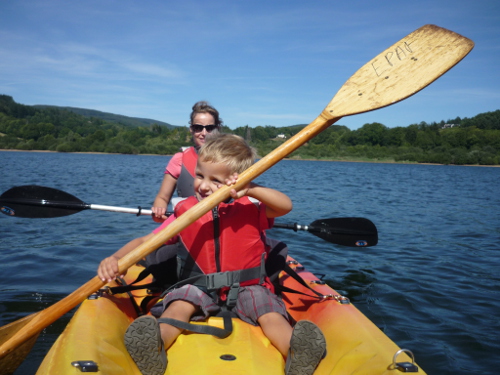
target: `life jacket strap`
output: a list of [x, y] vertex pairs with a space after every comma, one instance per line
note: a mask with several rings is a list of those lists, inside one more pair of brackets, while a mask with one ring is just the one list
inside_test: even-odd
[[258, 280], [255, 284], [262, 284], [266, 278], [265, 259], [266, 253], [262, 253], [261, 262], [259, 266], [247, 269], [233, 271], [229, 271], [207, 274], [200, 274], [180, 281], [173, 285], [164, 292], [163, 291], [163, 296], [167, 294], [173, 289], [189, 284], [194, 285], [206, 291], [210, 294], [223, 288], [230, 287], [225, 305], [230, 309], [236, 305], [239, 290], [241, 283], [255, 279]]
[[254, 279], [261, 279], [261, 265], [253, 268], [241, 270], [221, 272], [217, 273], [196, 275], [180, 281], [171, 286], [166, 292], [168, 293], [171, 289], [177, 288], [189, 284], [204, 288], [210, 292], [226, 287], [230, 287], [235, 284]]

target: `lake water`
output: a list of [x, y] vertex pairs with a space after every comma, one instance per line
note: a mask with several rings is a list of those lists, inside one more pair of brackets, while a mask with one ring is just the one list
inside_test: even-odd
[[[327, 283], [346, 296], [400, 347], [411, 349], [422, 368], [430, 374], [498, 374], [500, 346], [500, 168], [305, 161], [285, 161], [279, 163], [256, 180], [260, 183], [285, 191], [294, 201], [294, 211], [276, 222], [307, 224], [319, 218], [359, 216], [373, 220], [379, 231], [379, 245], [368, 248], [350, 248], [330, 244], [308, 233], [274, 229], [269, 233], [272, 237], [285, 240], [294, 256], [313, 272], [326, 275]], [[0, 325], [4, 325], [53, 304], [93, 277], [99, 262], [131, 239], [149, 233], [157, 226], [150, 218], [120, 213], [86, 210], [71, 216], [49, 219], [26, 219], [0, 215], [1, 240], [0, 245]], [[87, 203], [128, 207], [150, 207], [160, 185], [169, 156], [153, 156], [0, 152], [0, 194], [14, 186], [34, 184], [58, 188], [74, 195]], [[34, 348], [16, 374], [33, 374], [48, 350], [71, 316], [67, 315], [43, 331]]]

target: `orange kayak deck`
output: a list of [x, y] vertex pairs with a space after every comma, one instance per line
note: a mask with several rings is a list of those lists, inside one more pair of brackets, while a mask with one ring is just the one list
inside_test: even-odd
[[[309, 286], [329, 298], [321, 299], [297, 294], [285, 293], [283, 299], [292, 318], [296, 321], [306, 319], [315, 322], [324, 333], [327, 343], [327, 356], [321, 361], [314, 375], [358, 374], [376, 375], [401, 373], [393, 365], [393, 356], [401, 349], [355, 307], [326, 284], [318, 283], [319, 279], [289, 257], [289, 263]], [[37, 375], [81, 374], [81, 366], [90, 361], [97, 367], [97, 373], [115, 375], [140, 375], [139, 371], [125, 349], [123, 338], [127, 327], [137, 316], [130, 295], [126, 293], [112, 296], [107, 294], [85, 300], [77, 310], [70, 322], [49, 351], [38, 370]], [[223, 340], [212, 336], [188, 333], [180, 335], [168, 352], [168, 365], [165, 375], [194, 374], [283, 374], [285, 362], [281, 355], [263, 334], [261, 329], [233, 318], [233, 333]], [[312, 296], [312, 292], [283, 272], [279, 279], [283, 285]], [[125, 278], [128, 283], [134, 280], [143, 268], [134, 265]], [[147, 295], [147, 290], [129, 292], [138, 305]], [[222, 318], [212, 317], [205, 324], [222, 327]], [[397, 362], [412, 362], [411, 358], [404, 352], [397, 356]], [[418, 373], [425, 374], [420, 368]], [[142, 283], [151, 281], [146, 279]]]

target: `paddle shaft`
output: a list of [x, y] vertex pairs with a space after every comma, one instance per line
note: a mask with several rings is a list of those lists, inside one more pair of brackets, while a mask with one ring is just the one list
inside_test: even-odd
[[151, 210], [143, 209], [139, 205], [138, 209], [121, 207], [111, 206], [92, 204], [90, 204], [89, 207], [92, 210], [98, 210], [123, 213], [135, 214], [138, 216], [142, 215], [146, 216], [150, 216], [154, 213]]
[[[221, 202], [229, 198], [231, 188], [239, 190], [309, 140], [344, 116], [365, 112], [390, 105], [415, 93], [428, 85], [461, 60], [472, 48], [473, 44], [470, 40], [447, 30], [430, 25], [426, 25], [406, 37], [368, 63], [346, 82], [322, 113], [309, 125], [240, 175], [236, 184], [232, 187], [224, 186], [194, 206], [161, 231], [119, 260], [120, 274], [198, 219]], [[104, 282], [96, 276], [67, 297], [48, 308], [34, 315], [32, 319], [0, 347], [0, 358], [4, 356], [75, 307], [89, 295], [103, 286]], [[399, 52], [398, 48], [407, 48], [398, 55], [399, 60], [388, 60], [389, 53]], [[384, 59], [390, 63], [381, 66]]]

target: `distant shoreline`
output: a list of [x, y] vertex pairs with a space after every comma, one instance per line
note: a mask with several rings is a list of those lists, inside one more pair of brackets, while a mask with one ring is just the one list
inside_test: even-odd
[[[314, 159], [292, 158], [287, 158], [284, 160], [305, 161], [335, 162], [369, 163], [392, 164], [401, 164], [424, 165], [451, 166], [458, 166], [481, 167], [500, 167], [500, 165], [471, 165], [467, 164], [463, 165], [447, 164], [432, 163], [400, 162], [393, 161], [375, 160], [354, 160], [326, 159]], [[94, 152], [62, 152], [46, 150], [28, 150], [6, 149], [0, 149], [0, 151], [9, 152], [26, 152], [49, 153], [72, 154], [92, 154], [115, 155], [132, 155], [155, 156], [174, 156], [169, 154], [124, 154], [116, 153]]]

